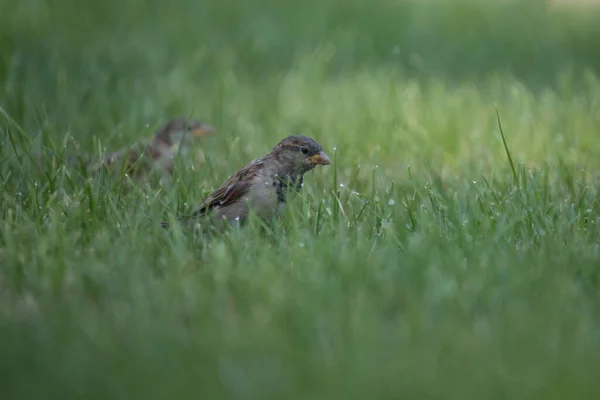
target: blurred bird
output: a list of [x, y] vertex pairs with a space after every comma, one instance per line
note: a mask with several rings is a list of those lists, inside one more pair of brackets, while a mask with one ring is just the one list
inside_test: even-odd
[[206, 136], [214, 132], [214, 128], [204, 122], [182, 118], [177, 118], [170, 121], [157, 130], [153, 138], [145, 138], [130, 146], [108, 154], [101, 162], [97, 163], [90, 168], [91, 172], [97, 171], [101, 168], [106, 167], [113, 169], [115, 165], [119, 165], [119, 171], [124, 170], [133, 180], [138, 180], [154, 170], [164, 173], [168, 176], [172, 175], [174, 166], [173, 158], [179, 151], [184, 156], [188, 154], [190, 146], [199, 138]]
[[[223, 221], [232, 222], [238, 221], [243, 224], [251, 210], [263, 220], [267, 220], [276, 215], [285, 204], [287, 193], [291, 191], [299, 191], [303, 185], [303, 175], [319, 165], [328, 165], [332, 163], [318, 142], [309, 137], [301, 135], [291, 135], [281, 141], [264, 157], [253, 160], [232, 176], [202, 202], [195, 212], [189, 216], [178, 217], [187, 225], [194, 224], [207, 218], [221, 230], [224, 226]], [[162, 226], [166, 228], [168, 222], [162, 222]]]

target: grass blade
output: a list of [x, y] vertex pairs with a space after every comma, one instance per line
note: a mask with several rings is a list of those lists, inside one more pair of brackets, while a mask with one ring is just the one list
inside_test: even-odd
[[503, 143], [510, 165], [512, 171], [514, 184], [518, 187], [519, 187], [518, 177], [507, 143], [502, 126], [501, 119], [499, 113], [499, 111], [497, 105], [495, 105], [497, 120], [501, 136]]

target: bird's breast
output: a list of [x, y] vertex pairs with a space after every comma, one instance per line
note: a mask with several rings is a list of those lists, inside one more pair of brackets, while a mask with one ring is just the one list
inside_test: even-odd
[[246, 197], [249, 204], [257, 214], [263, 217], [268, 218], [282, 210], [285, 205], [287, 195], [290, 190], [297, 191], [302, 185], [302, 177], [279, 176], [275, 174], [260, 174], [255, 180]]
[[290, 191], [294, 191], [298, 192], [301, 188], [303, 184], [303, 179], [302, 175], [298, 176], [293, 176], [287, 175], [282, 177], [278, 177], [273, 180], [273, 186], [276, 192], [278, 201], [281, 203], [286, 203], [287, 195]]
[[247, 193], [246, 199], [253, 210], [255, 212], [260, 216], [264, 218], [268, 218], [276, 212], [279, 202], [276, 188], [273, 186], [273, 182], [268, 179], [256, 182]]

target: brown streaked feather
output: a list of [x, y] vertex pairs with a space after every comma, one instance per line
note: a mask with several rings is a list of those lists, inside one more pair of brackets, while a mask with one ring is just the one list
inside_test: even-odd
[[153, 148], [149, 142], [145, 141], [110, 153], [99, 163], [95, 164], [91, 169], [92, 171], [96, 171], [103, 167], [110, 167], [120, 162], [124, 164], [120, 166], [126, 169], [126, 171], [132, 169], [136, 172], [140, 172], [145, 168], [150, 168], [150, 164], [146, 166], [142, 165], [143, 159], [150, 160], [154, 160], [160, 156], [157, 150]]
[[148, 172], [152, 169], [154, 161], [160, 157], [160, 153], [151, 146], [146, 146], [144, 149], [138, 149], [132, 148], [127, 152], [125, 160], [125, 169], [128, 174], [138, 177]]
[[242, 169], [232, 176], [202, 202], [198, 210], [188, 217], [181, 217], [182, 221], [205, 216], [211, 209], [225, 207], [236, 202], [248, 193], [251, 184], [256, 176], [264, 167], [264, 163], [262, 159], [257, 159], [245, 165]]
[[106, 154], [102, 160], [94, 164], [91, 168], [92, 171], [97, 170], [103, 167], [108, 167], [118, 162], [123, 161], [127, 162], [127, 164], [131, 164], [138, 160], [142, 152], [146, 151], [151, 143], [151, 139], [145, 138], [146, 139], [115, 151]]

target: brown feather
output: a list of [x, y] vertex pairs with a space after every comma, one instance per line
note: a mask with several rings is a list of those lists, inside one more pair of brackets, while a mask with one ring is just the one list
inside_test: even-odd
[[201, 217], [205, 216], [211, 209], [225, 207], [238, 201], [247, 193], [250, 186], [256, 176], [263, 167], [264, 163], [262, 159], [256, 159], [246, 165], [211, 194], [202, 202], [198, 210], [188, 217], [181, 217], [180, 219], [184, 220]]

